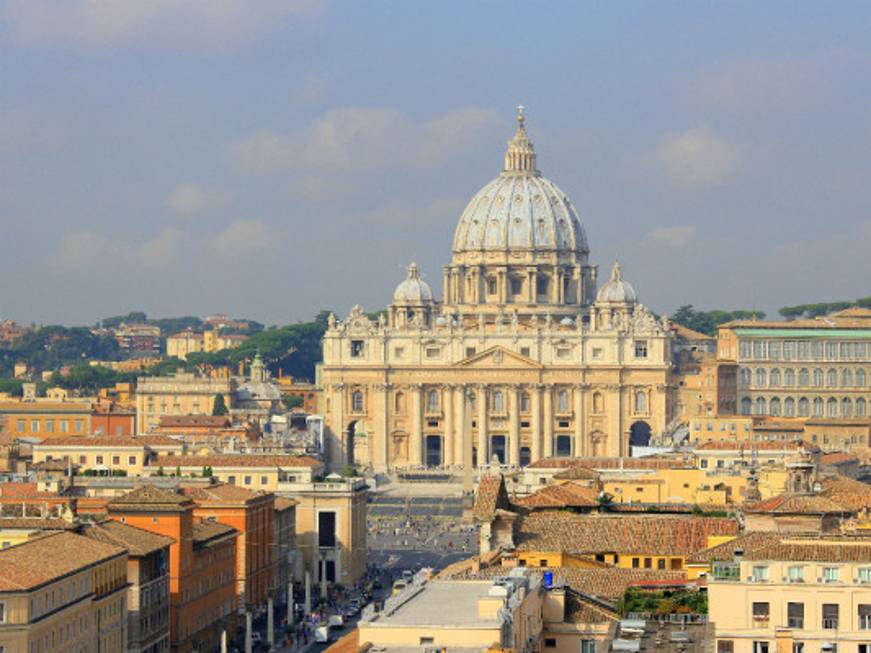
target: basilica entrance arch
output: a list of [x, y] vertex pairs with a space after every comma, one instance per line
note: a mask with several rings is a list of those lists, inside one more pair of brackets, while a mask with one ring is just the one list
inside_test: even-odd
[[630, 446], [648, 446], [650, 441], [651, 429], [650, 425], [647, 422], [640, 420], [633, 423], [630, 429]]
[[442, 444], [443, 440], [441, 435], [427, 435], [425, 438], [425, 461], [426, 467], [440, 467], [442, 464]]
[[554, 451], [556, 457], [571, 457], [572, 453], [572, 437], [569, 435], [557, 435], [555, 438], [555, 444]]
[[519, 452], [519, 463], [521, 467], [527, 467], [531, 462], [531, 451], [530, 447], [522, 446]]

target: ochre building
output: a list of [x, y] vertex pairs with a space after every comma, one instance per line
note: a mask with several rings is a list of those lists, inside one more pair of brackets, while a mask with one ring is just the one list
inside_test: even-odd
[[332, 469], [355, 463], [379, 469], [481, 465], [496, 459], [505, 464], [524, 465], [543, 456], [614, 456], [628, 454], [632, 444], [644, 445], [666, 427], [672, 416], [671, 329], [637, 301], [636, 294], [616, 262], [608, 278], [597, 291], [597, 268], [589, 262], [589, 247], [584, 227], [567, 195], [537, 170], [534, 148], [526, 133], [522, 111], [514, 138], [509, 141], [502, 173], [474, 196], [460, 218], [454, 236], [451, 261], [443, 269], [444, 299], [437, 300], [415, 264], [410, 265], [407, 278], [397, 287], [387, 312], [374, 321], [357, 305], [343, 322], [331, 316], [325, 337], [322, 376], [327, 455]]

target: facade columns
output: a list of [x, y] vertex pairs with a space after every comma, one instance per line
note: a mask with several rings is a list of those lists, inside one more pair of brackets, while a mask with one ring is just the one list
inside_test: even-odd
[[380, 412], [377, 426], [371, 440], [371, 445], [373, 449], [370, 453], [370, 460], [373, 460], [374, 466], [377, 468], [387, 469], [389, 462], [389, 415], [390, 405], [391, 385], [387, 384], [376, 386], [381, 395]]
[[559, 285], [560, 273], [558, 266], [552, 266], [551, 281], [549, 291], [550, 303], [554, 304], [558, 304], [560, 291]]
[[450, 302], [452, 299], [452, 276], [450, 268], [446, 265], [443, 269], [443, 281], [444, 295], [445, 301]]
[[477, 406], [478, 410], [477, 424], [478, 436], [478, 447], [477, 462], [479, 467], [488, 463], [488, 425], [487, 386], [482, 384], [478, 386]]
[[418, 466], [422, 465], [422, 421], [423, 417], [422, 396], [422, 384], [417, 384], [412, 387], [411, 400], [412, 398], [412, 426], [410, 435], [409, 450], [409, 465], [414, 465]]
[[534, 462], [539, 460], [542, 455], [542, 450], [541, 445], [542, 441], [541, 424], [541, 398], [542, 391], [540, 385], [535, 385], [531, 387], [531, 410], [532, 414], [531, 425], [531, 433], [532, 437], [531, 448], [531, 460]]
[[442, 402], [444, 413], [444, 432], [442, 444], [442, 466], [449, 466], [454, 464], [454, 442], [455, 438], [454, 433], [454, 392], [453, 385], [447, 384], [442, 393]]
[[455, 403], [454, 437], [453, 441], [454, 447], [454, 464], [461, 463], [465, 466], [467, 464], [471, 465], [471, 458], [467, 461], [465, 457], [466, 446], [465, 445], [466, 439], [472, 437], [471, 432], [467, 430], [465, 385], [458, 385], [453, 393], [453, 400]]
[[576, 384], [573, 389], [574, 393], [574, 438], [575, 444], [573, 448], [573, 452], [574, 456], [583, 456], [587, 455], [584, 439], [584, 398], [581, 384]]
[[543, 457], [553, 457], [553, 425], [554, 421], [553, 400], [553, 386], [549, 384], [544, 386], [544, 405], [542, 418], [544, 427], [543, 432], [544, 448]]
[[529, 304], [534, 304], [536, 300], [537, 286], [537, 281], [536, 272], [534, 268], [527, 270], [527, 300]]
[[507, 458], [510, 465], [518, 466], [520, 461], [520, 442], [518, 393], [519, 391], [517, 386], [511, 386], [508, 391], [509, 443], [509, 449]]

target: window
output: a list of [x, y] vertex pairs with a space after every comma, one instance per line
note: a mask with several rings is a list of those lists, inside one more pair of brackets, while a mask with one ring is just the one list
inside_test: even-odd
[[632, 558], [632, 568], [639, 568], [640, 566], [640, 558], [634, 558], [636, 557]]
[[352, 412], [358, 413], [363, 411], [363, 393], [359, 390], [355, 390], [352, 394], [352, 404], [351, 408]]
[[556, 358], [561, 359], [565, 359], [571, 357], [571, 349], [568, 347], [556, 347], [555, 352]]
[[822, 398], [816, 397], [813, 401], [813, 417], [822, 417], [824, 412], [824, 403]]
[[523, 356], [527, 357], [527, 358], [531, 356], [531, 352], [530, 347], [521, 347], [520, 350], [520, 354]]
[[657, 560], [657, 569], [661, 570], [665, 570], [666, 568], [666, 560], [663, 558], [661, 558]]
[[104, 457], [101, 455], [97, 455], [95, 458], [95, 463], [98, 465], [102, 465], [104, 462]]
[[764, 582], [769, 580], [769, 566], [753, 566], [752, 571], [752, 578], [754, 582]]
[[754, 622], [767, 622], [770, 617], [770, 604], [767, 602], [752, 602], [752, 616]]
[[769, 378], [769, 384], [773, 387], [779, 387], [781, 384], [781, 375], [780, 370], [775, 368], [775, 369], [771, 370]]
[[562, 413], [567, 413], [569, 410], [569, 396], [568, 391], [563, 389], [559, 391], [558, 396], [558, 411]]
[[75, 420], [74, 425], [76, 433], [77, 432], [81, 432], [83, 429], [83, 420]]
[[645, 340], [636, 340], [634, 344], [635, 357], [638, 358], [643, 359], [647, 358], [648, 354], [648, 342]]
[[6, 606], [5, 602], [0, 602], [0, 623], [6, 623], [7, 619], [6, 614]]
[[794, 628], [799, 629], [803, 628], [804, 622], [804, 603], [796, 602], [787, 602], [787, 626], [790, 628]]
[[857, 387], [865, 387], [866, 383], [866, 372], [862, 369], [857, 369], [855, 377], [855, 383]]
[[595, 640], [585, 640], [587, 639], [581, 641], [581, 653], [596, 653]]
[[769, 404], [769, 414], [773, 416], [781, 416], [781, 403], [780, 399], [775, 397], [776, 398], [772, 398]]
[[358, 358], [363, 356], [364, 348], [364, 340], [352, 340], [351, 345], [350, 354], [352, 358]]
[[336, 513], [332, 511], [323, 511], [318, 513], [318, 542], [320, 547], [336, 547]]
[[133, 456], [128, 456], [128, 464], [133, 465], [137, 464], [136, 463], [136, 457], [135, 455]]
[[395, 347], [394, 350], [394, 354], [395, 358], [403, 358], [404, 356], [405, 351], [404, 347]]
[[804, 653], [804, 643], [802, 642], [793, 642], [792, 647], [792, 653]]
[[592, 358], [595, 359], [601, 359], [603, 356], [603, 350], [602, 348], [594, 347], [592, 350]]
[[784, 400], [783, 407], [784, 405], [784, 416], [789, 417], [795, 417], [795, 400], [791, 397], [789, 397]]
[[832, 397], [827, 402], [827, 417], [838, 417], [838, 400]]
[[758, 368], [755, 373], [756, 381], [756, 385], [761, 387], [767, 385], [767, 374], [766, 370], [762, 368]]
[[860, 583], [871, 583], [871, 567], [863, 567], [858, 570], [858, 579]]
[[531, 404], [530, 395], [524, 391], [520, 396], [520, 411], [524, 413], [531, 411]]
[[793, 565], [788, 567], [788, 578], [789, 582], [804, 582], [804, 567], [799, 565]]
[[252, 483], [252, 476], [248, 475], [245, 475], [244, 478], [244, 485], [251, 485]]
[[856, 416], [863, 417], [867, 415], [867, 406], [865, 398], [858, 398], [856, 401]]
[[734, 653], [734, 644], [732, 640], [717, 640], [717, 653]]
[[40, 424], [39, 420], [31, 420], [31, 432], [37, 433], [40, 432]]
[[536, 289], [537, 295], [542, 296], [547, 296], [549, 291], [549, 278], [546, 276], [538, 276], [536, 282]]
[[498, 285], [496, 277], [490, 277], [486, 279], [487, 289], [487, 293], [490, 295], [497, 295]]
[[426, 358], [430, 359], [434, 359], [440, 357], [440, 348], [436, 347], [427, 347], [425, 350], [425, 354]]
[[822, 570], [822, 576], [823, 582], [830, 583], [839, 581], [839, 568], [835, 567], [824, 567]]
[[260, 484], [263, 485], [267, 485], [268, 483], [268, 477], [266, 476], [261, 476], [260, 479]]
[[25, 420], [23, 419], [18, 419], [16, 423], [16, 428], [17, 432], [24, 432], [26, 427], [25, 424]]
[[428, 636], [420, 636], [419, 641], [420, 645], [424, 645], [433, 644], [434, 642], [434, 637]]
[[798, 403], [798, 413], [800, 417], [807, 417], [809, 414], [809, 402], [807, 398], [801, 397]]
[[50, 433], [54, 432], [54, 420], [52, 419], [47, 419], [45, 422], [45, 432]]
[[762, 397], [757, 397], [755, 404], [755, 415], [766, 415], [766, 400]]
[[438, 412], [439, 408], [439, 396], [437, 390], [430, 390], [427, 394], [427, 412], [432, 413]]
[[555, 648], [556, 646], [556, 639], [554, 638], [545, 638], [544, 641], [544, 646], [547, 648]]
[[646, 392], [640, 390], [636, 391], [634, 399], [635, 407], [635, 412], [640, 413], [647, 413], [647, 396]]
[[467, 358], [470, 357], [474, 356], [476, 353], [476, 348], [474, 347], [466, 347], [465, 351], [465, 355]]
[[230, 485], [231, 484], [235, 485], [236, 481], [236, 479], [235, 475], [231, 475], [227, 477], [227, 481]]
[[853, 410], [852, 411], [853, 406], [852, 402], [850, 398], [844, 397], [841, 403], [841, 415], [844, 417], [851, 417]]
[[750, 415], [751, 413], [752, 403], [750, 397], [743, 397], [741, 400], [741, 411], [740, 411], [742, 415]]
[[838, 629], [839, 605], [837, 604], [824, 604], [822, 606], [822, 623], [823, 629]]
[[648, 557], [644, 558], [644, 568], [647, 569], [652, 569], [652, 558]]
[[492, 410], [497, 413], [501, 413], [504, 412], [504, 395], [502, 391], [497, 390], [493, 393], [492, 398]]
[[523, 283], [522, 278], [516, 277], [512, 277], [510, 281], [511, 289], [511, 293], [514, 295], [518, 295], [522, 293], [523, 287]]
[[858, 628], [861, 630], [871, 630], [871, 604], [858, 604]]
[[784, 386], [795, 386], [795, 371], [792, 369], [786, 369], [784, 373]]

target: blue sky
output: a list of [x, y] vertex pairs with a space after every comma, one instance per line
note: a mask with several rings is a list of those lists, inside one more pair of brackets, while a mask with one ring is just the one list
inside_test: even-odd
[[524, 103], [541, 170], [572, 198], [586, 226], [593, 260], [606, 272], [617, 255], [645, 305], [666, 313], [687, 302], [703, 308], [761, 308], [869, 295], [871, 233], [871, 41], [871, 4], [772, 2], [762, 3], [380, 2], [189, 0], [104, 0], [0, 0], [0, 318], [83, 324], [136, 308], [157, 315], [232, 313], [274, 324], [308, 318], [324, 307], [344, 315], [355, 302], [372, 309], [385, 306], [411, 258], [439, 292], [455, 224], [468, 198], [499, 172], [516, 105]]

